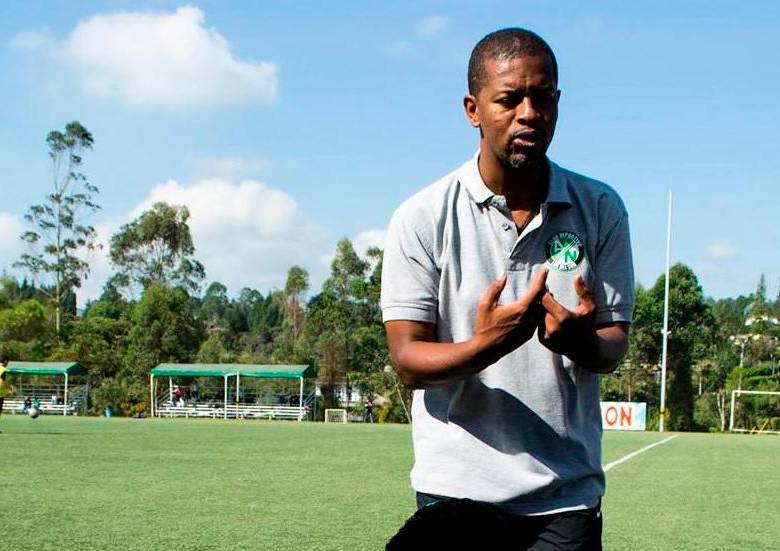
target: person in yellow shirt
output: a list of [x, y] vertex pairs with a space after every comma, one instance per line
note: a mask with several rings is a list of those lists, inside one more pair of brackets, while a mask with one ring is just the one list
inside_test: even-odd
[[0, 414], [2, 413], [4, 398], [15, 391], [8, 381], [8, 371], [7, 367], [10, 359], [4, 354], [0, 359]]

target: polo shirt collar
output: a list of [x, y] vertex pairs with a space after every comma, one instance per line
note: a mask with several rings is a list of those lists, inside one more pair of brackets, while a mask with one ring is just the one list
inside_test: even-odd
[[[479, 205], [483, 205], [496, 195], [487, 187], [479, 172], [478, 165], [479, 150], [474, 156], [461, 167], [459, 178], [460, 182], [465, 186], [472, 200]], [[548, 194], [545, 204], [561, 204], [570, 206], [572, 202], [568, 189], [566, 176], [561, 168], [556, 164], [548, 159], [549, 170], [550, 168]]]

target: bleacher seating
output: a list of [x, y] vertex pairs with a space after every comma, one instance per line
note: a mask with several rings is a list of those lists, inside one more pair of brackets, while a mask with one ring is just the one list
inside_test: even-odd
[[[3, 412], [15, 414], [23, 412], [24, 399], [18, 398], [5, 398], [3, 405]], [[41, 413], [46, 414], [63, 414], [66, 406], [63, 404], [54, 405], [50, 403], [41, 402], [40, 407]], [[75, 403], [70, 403], [67, 407], [67, 411], [69, 415], [77, 415], [79, 410], [79, 404]]]
[[222, 418], [226, 416], [230, 418], [255, 419], [284, 419], [301, 420], [306, 419], [309, 411], [308, 407], [250, 404], [252, 405], [230, 405], [225, 408], [221, 405], [199, 404], [176, 406], [167, 402], [160, 405], [157, 410], [157, 415], [161, 417], [201, 417]]

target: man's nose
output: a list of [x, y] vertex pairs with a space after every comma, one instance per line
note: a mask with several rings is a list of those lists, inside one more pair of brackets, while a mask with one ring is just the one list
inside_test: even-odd
[[534, 104], [530, 96], [525, 96], [518, 104], [516, 108], [516, 119], [519, 121], [532, 121], [538, 118], [540, 114], [539, 110]]

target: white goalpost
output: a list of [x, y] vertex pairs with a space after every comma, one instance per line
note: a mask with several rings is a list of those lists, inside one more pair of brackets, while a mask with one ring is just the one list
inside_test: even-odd
[[324, 420], [325, 423], [333, 422], [338, 423], [347, 423], [347, 411], [344, 409], [325, 409], [325, 413]]
[[[780, 434], [780, 426], [778, 426], [776, 420], [780, 415], [780, 391], [763, 391], [733, 390], [731, 397], [731, 408], [729, 428], [729, 432], [737, 432], [763, 434]], [[776, 405], [770, 409], [770, 414], [772, 409], [776, 410], [777, 416], [750, 414], [743, 405], [741, 412], [737, 413], [737, 407], [745, 402], [740, 402], [739, 398], [746, 395], [749, 396], [757, 396], [776, 397]], [[740, 424], [744, 426], [734, 426]]]

